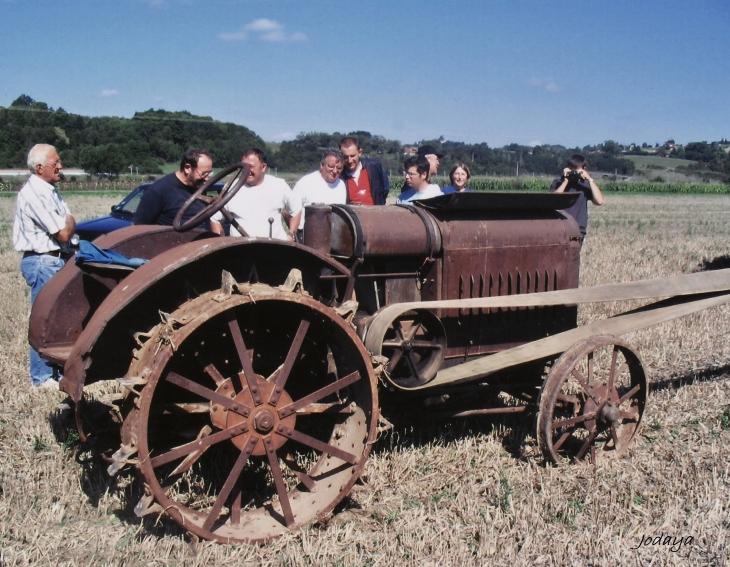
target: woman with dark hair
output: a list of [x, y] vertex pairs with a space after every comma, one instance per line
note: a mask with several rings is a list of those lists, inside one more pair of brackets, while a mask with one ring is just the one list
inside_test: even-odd
[[466, 186], [466, 185], [471, 177], [470, 170], [466, 164], [460, 162], [453, 165], [449, 174], [451, 185], [445, 187], [441, 190], [444, 194], [448, 194], [458, 192], [471, 192], [471, 189]]

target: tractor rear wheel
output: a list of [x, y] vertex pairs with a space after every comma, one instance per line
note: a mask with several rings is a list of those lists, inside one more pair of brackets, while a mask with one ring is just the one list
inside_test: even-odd
[[348, 493], [361, 474], [375, 438], [378, 417], [377, 384], [370, 359], [351, 325], [329, 308], [305, 295], [281, 291], [261, 284], [238, 285], [240, 294], [209, 293], [188, 302], [156, 328], [129, 371], [145, 381], [123, 443], [137, 446], [138, 465], [147, 493], [146, 511], [162, 511], [188, 530], [203, 538], [226, 542], [262, 543], [296, 529], [318, 517], [326, 516]]

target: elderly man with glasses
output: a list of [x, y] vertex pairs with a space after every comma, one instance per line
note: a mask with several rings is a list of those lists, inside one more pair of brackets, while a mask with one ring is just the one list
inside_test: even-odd
[[343, 153], [337, 148], [328, 148], [324, 153], [318, 170], [304, 176], [296, 183], [293, 189], [295, 199], [301, 203], [302, 211], [299, 216], [299, 229], [297, 235], [300, 242], [303, 236], [304, 218], [304, 209], [307, 205], [316, 204], [347, 204], [347, 188], [345, 183], [341, 178], [345, 160]]
[[[62, 164], [56, 149], [49, 144], [36, 144], [28, 153], [27, 164], [32, 174], [18, 194], [12, 232], [13, 247], [23, 255], [20, 265], [21, 271], [30, 289], [30, 299], [32, 305], [41, 289], [65, 264], [65, 251], [67, 244], [74, 234], [76, 226], [69, 209], [55, 186], [61, 179]], [[57, 367], [43, 360], [31, 346], [30, 351], [30, 377], [33, 385], [42, 388], [58, 389], [59, 372]]]
[[[134, 225], [161, 225], [172, 226], [178, 211], [193, 193], [206, 182], [212, 172], [212, 158], [207, 150], [196, 148], [191, 148], [186, 151], [182, 157], [179, 170], [162, 177], [156, 181], [146, 190], [141, 199], [133, 220]], [[182, 221], [186, 222], [203, 209], [205, 205], [202, 201], [197, 200], [188, 209]]]

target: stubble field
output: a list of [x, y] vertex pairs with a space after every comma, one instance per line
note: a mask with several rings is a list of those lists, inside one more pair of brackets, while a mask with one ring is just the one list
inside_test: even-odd
[[[136, 519], [132, 510], [141, 493], [131, 473], [110, 479], [74, 434], [70, 411], [59, 408], [64, 394], [32, 390], [27, 375], [27, 325], [29, 298], [9, 237], [14, 200], [0, 198], [0, 486], [0, 566], [31, 565], [420, 565], [689, 565], [730, 566], [730, 316], [726, 305], [624, 337], [639, 350], [653, 386], [642, 427], [625, 460], [557, 468], [545, 465], [535, 442], [533, 422], [529, 418], [482, 419], [448, 422], [399, 423], [379, 440], [365, 469], [364, 480], [325, 525], [315, 524], [266, 546], [226, 546], [190, 540], [177, 525], [163, 518]], [[707, 267], [730, 267], [730, 196], [653, 196], [608, 194], [605, 207], [590, 209], [589, 237], [582, 252], [581, 285], [586, 286], [679, 274]], [[117, 197], [71, 196], [67, 199], [78, 220], [105, 213]], [[629, 302], [581, 307], [581, 323], [635, 307]], [[649, 545], [638, 546], [649, 535]]]

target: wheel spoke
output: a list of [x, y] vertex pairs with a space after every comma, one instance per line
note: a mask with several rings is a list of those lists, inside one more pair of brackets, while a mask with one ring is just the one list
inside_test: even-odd
[[559, 392], [556, 399], [564, 402], [569, 403], [576, 405], [580, 405], [580, 401], [578, 397], [566, 394], [564, 394], [561, 392], [560, 394]]
[[243, 422], [234, 426], [205, 437], [182, 445], [151, 459], [151, 466], [155, 468], [197, 451], [207, 448], [217, 443], [225, 441], [248, 431], [247, 423]]
[[350, 414], [355, 413], [351, 403], [345, 402], [332, 402], [330, 403], [311, 403], [302, 408], [297, 410], [295, 414], [299, 415], [326, 414]]
[[[198, 461], [208, 448], [208, 445], [202, 449], [197, 450], [190, 454], [171, 472], [169, 476], [175, 476], [183, 473], [190, 469], [193, 464]], [[206, 425], [201, 430], [195, 440], [200, 440], [210, 435], [212, 431], [210, 426]]]
[[279, 500], [287, 527], [292, 527], [294, 523], [294, 517], [292, 512], [286, 487], [278, 460], [278, 456], [275, 449], [271, 436], [264, 437], [264, 443], [266, 447], [266, 451]]
[[423, 340], [415, 340], [411, 341], [411, 346], [426, 349], [431, 349], [440, 350], [442, 346], [436, 342], [429, 341]]
[[352, 384], [360, 379], [360, 375], [357, 370], [347, 376], [332, 383], [295, 402], [283, 407], [278, 410], [279, 417], [282, 419], [311, 404], [316, 402], [341, 389]]
[[586, 393], [586, 394], [590, 396], [597, 405], [600, 405], [600, 401], [593, 395], [585, 379], [578, 369], [573, 368], [571, 373], [574, 377], [580, 384], [583, 389]]
[[284, 390], [287, 380], [301, 348], [305, 336], [310, 324], [309, 321], [302, 320], [289, 350], [283, 366], [279, 371], [274, 390], [272, 391], [268, 401], [269, 405], [276, 406], [281, 395]]
[[390, 359], [388, 365], [388, 373], [392, 373], [400, 361], [403, 355], [403, 349], [399, 348], [394, 351], [393, 355]]
[[413, 360], [412, 351], [404, 353], [405, 359], [411, 371], [413, 377], [414, 377], [418, 380], [422, 379], [420, 373], [416, 364]]
[[615, 424], [611, 424], [610, 429], [611, 438], [612, 438], [614, 445], [614, 449], [617, 450], [619, 449], [619, 442], [616, 429]]
[[213, 525], [218, 518], [225, 502], [231, 492], [235, 486], [241, 473], [253, 450], [260, 438], [252, 435], [249, 438], [248, 442], [239, 455], [222, 488], [218, 495], [214, 504], [203, 525], [204, 530], [210, 531]]
[[639, 419], [639, 415], [638, 408], [633, 408], [634, 412], [630, 412], [622, 411], [619, 412], [621, 418], [623, 419], [637, 422]]
[[574, 460], [579, 461], [584, 456], [587, 450], [591, 447], [595, 437], [597, 433], [597, 429], [594, 429], [586, 439], [578, 453], [577, 453]]
[[612, 357], [610, 369], [608, 379], [608, 386], [609, 392], [613, 390], [614, 386], [614, 382], [616, 374], [616, 368], [618, 353], [618, 346], [614, 345], [612, 353]]
[[201, 194], [197, 196], [197, 199], [204, 202], [204, 203], [209, 204], [213, 202], [214, 198], [215, 197], [207, 195], [201, 193]]
[[551, 429], [555, 430], [564, 427], [575, 425], [595, 418], [595, 412], [590, 412], [583, 415], [577, 416], [569, 419], [558, 421], [551, 423]]
[[213, 364], [209, 364], [203, 369], [215, 382], [218, 387], [225, 381], [225, 379]]
[[289, 455], [284, 460], [285, 463], [296, 476], [301, 483], [311, 492], [317, 492], [317, 486], [315, 482], [299, 464]]
[[640, 384], [637, 384], [623, 396], [616, 403], [617, 407], [621, 405], [627, 400], [640, 390], [641, 387]]
[[212, 402], [219, 404], [232, 411], [246, 417], [250, 414], [250, 408], [243, 404], [237, 402], [186, 378], [185, 378], [174, 372], [170, 371], [167, 376], [166, 380], [182, 388], [198, 395]]
[[594, 352], [590, 352], [587, 357], [587, 384], [590, 385], [592, 381], [593, 376], [594, 362]]
[[351, 464], [357, 464], [358, 458], [357, 456], [321, 441], [315, 438], [280, 424], [277, 428], [278, 433], [292, 440], [329, 455], [340, 459]]
[[253, 369], [251, 360], [242, 335], [238, 321], [233, 310], [228, 310], [227, 316], [229, 327], [242, 367], [242, 371], [239, 375], [242, 390], [247, 384], [255, 404], [257, 406], [263, 403], [262, 397], [256, 382], [255, 374]]
[[574, 426], [563, 433], [559, 439], [553, 445], [553, 450], [558, 451], [562, 445], [575, 431], [576, 427]]

